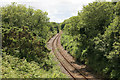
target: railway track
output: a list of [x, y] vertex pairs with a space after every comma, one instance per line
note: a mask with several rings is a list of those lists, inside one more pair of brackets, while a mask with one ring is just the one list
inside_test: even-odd
[[[84, 73], [80, 72], [79, 68], [78, 70], [77, 67], [66, 58], [67, 57], [62, 54], [63, 50], [62, 52], [60, 49], [58, 50], [59, 52], [62, 56], [62, 58], [63, 56], [65, 60], [73, 67], [74, 67], [77, 72], [81, 74], [79, 75], [82, 75], [84, 80], [88, 80], [88, 79], [85, 75]], [[57, 40], [57, 44], [58, 42], [59, 39], [60, 41], [59, 37], [60, 39], [60, 35]], [[57, 47], [59, 46], [57, 45], [56, 43]]]
[[72, 78], [72, 79], [76, 80], [80, 79], [81, 80], [88, 80], [85, 76], [80, 73], [75, 67], [76, 66], [74, 66], [61, 54], [60, 49], [59, 51], [57, 45], [58, 41], [59, 37], [60, 39], [60, 34], [58, 34], [55, 38], [52, 43], [52, 49], [56, 57], [60, 63], [69, 74]]
[[62, 33], [60, 33], [56, 35], [52, 42], [52, 50], [54, 54], [62, 66], [67, 72], [72, 79], [75, 80], [99, 80], [101, 79], [97, 79], [90, 75], [91, 76], [87, 75], [78, 69], [78, 67], [76, 67], [76, 64], [72, 63], [71, 62], [67, 57], [66, 55], [65, 57], [63, 50], [61, 50], [58, 44], [58, 43], [60, 40], [60, 34]]

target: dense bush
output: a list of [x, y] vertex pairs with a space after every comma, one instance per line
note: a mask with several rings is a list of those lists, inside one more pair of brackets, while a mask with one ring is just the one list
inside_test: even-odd
[[[42, 68], [43, 64], [40, 64], [34, 61], [29, 62], [25, 59], [20, 59], [17, 57], [12, 56], [10, 55], [6, 55], [6, 53], [3, 53], [2, 58], [3, 56], [2, 63], [2, 78], [33, 78], [31, 79], [38, 78], [60, 78], [67, 77], [65, 74], [61, 73], [59, 67], [57, 66], [56, 68], [56, 63], [52, 61], [54, 60], [50, 59], [52, 60], [46, 59], [46, 62], [52, 65], [54, 67], [52, 68], [48, 71], [44, 70], [44, 68]], [[52, 58], [51, 54], [50, 57]]]
[[[4, 48], [5, 52], [7, 52], [12, 55], [15, 55], [21, 58], [25, 58], [23, 57], [27, 58], [28, 61], [33, 60], [37, 59], [36, 58], [36, 57], [43, 58], [48, 55], [45, 54], [49, 52], [45, 46], [44, 38], [43, 40], [41, 37], [35, 36], [36, 34], [29, 31], [31, 30], [27, 29], [29, 28], [25, 26], [25, 27], [22, 28], [12, 27], [9, 29], [5, 29], [7, 28], [3, 29], [2, 33], [3, 31], [3, 37], [2, 35], [3, 39], [3, 43], [2, 41], [3, 46], [2, 47]], [[40, 57], [41, 56], [43, 57]]]
[[78, 16], [74, 16], [66, 20], [62, 23], [61, 24], [61, 29], [63, 29], [63, 34], [61, 39], [62, 45], [63, 45], [65, 49], [67, 49], [70, 54], [75, 57], [76, 61], [77, 61], [81, 62], [87, 65], [96, 73], [101, 74], [104, 78], [115, 79], [120, 79], [120, 39], [120, 13], [119, 15], [120, 9], [120, 2], [115, 3], [113, 2], [94, 2], [89, 4], [86, 6], [84, 6], [82, 11], [80, 12], [78, 12]]
[[65, 74], [61, 73], [58, 66], [56, 68], [56, 62], [53, 62], [53, 55], [49, 53], [51, 51], [46, 48], [46, 43], [53, 35], [57, 33], [57, 30], [59, 25], [56, 23], [52, 24], [54, 23], [49, 22], [49, 18], [47, 17], [47, 13], [40, 10], [39, 9], [37, 10], [32, 9], [31, 7], [27, 8], [24, 5], [13, 3], [10, 5], [8, 5], [4, 7], [1, 7], [2, 21], [2, 62], [2, 78], [54, 78], [67, 77]]

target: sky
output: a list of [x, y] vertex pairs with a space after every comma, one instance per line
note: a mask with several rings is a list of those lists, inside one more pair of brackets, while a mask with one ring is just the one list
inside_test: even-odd
[[[48, 17], [50, 18], [50, 22], [55, 22], [60, 23], [64, 21], [64, 20], [69, 18], [73, 16], [77, 16], [78, 11], [82, 10], [83, 5], [88, 5], [86, 4], [91, 3], [96, 0], [0, 0], [0, 6], [4, 6], [8, 4], [11, 4], [11, 2], [17, 2], [17, 4], [24, 4], [27, 6], [25, 7], [31, 6], [35, 9], [39, 9], [45, 12], [45, 11], [48, 12]], [[108, 1], [112, 1], [110, 0], [105, 0]]]

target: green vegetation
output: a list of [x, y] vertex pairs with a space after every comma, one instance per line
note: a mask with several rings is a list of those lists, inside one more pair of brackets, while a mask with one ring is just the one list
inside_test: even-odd
[[[62, 78], [67, 77], [65, 74], [61, 73], [59, 67], [55, 65], [56, 63], [52, 61], [54, 60], [50, 59], [52, 60], [48, 59], [47, 59], [43, 62], [45, 63], [38, 64], [40, 63], [33, 61], [29, 62], [25, 59], [20, 59], [20, 58], [9, 55], [6, 55], [4, 52], [3, 56], [2, 71], [2, 75], [3, 73], [2, 77], [5, 78]], [[46, 63], [52, 66], [53, 67], [48, 70], [44, 69], [43, 67], [45, 64]], [[48, 56], [51, 58], [52, 58], [51, 56], [51, 55]]]
[[81, 12], [80, 13], [79, 11], [77, 16], [74, 16], [66, 20], [62, 23], [61, 24], [61, 29], [63, 30], [63, 34], [61, 40], [61, 42], [64, 47], [78, 62], [88, 65], [95, 73], [99, 74], [105, 78], [113, 79], [118, 80], [120, 79], [120, 2], [94, 2], [92, 3], [87, 4], [89, 5], [84, 6]]
[[67, 77], [65, 74], [61, 73], [59, 67], [57, 66], [56, 68], [56, 62], [53, 61], [53, 57], [54, 57], [46, 47], [46, 43], [51, 37], [57, 33], [58, 28], [59, 24], [53, 22], [49, 22], [49, 18], [47, 16], [47, 12], [44, 12], [38, 9], [36, 10], [32, 9], [31, 7], [27, 8], [24, 5], [13, 3], [10, 5], [8, 5], [4, 7], [0, 7], [2, 16], [2, 78], [58, 78]]
[[50, 50], [47, 49], [46, 44], [49, 39], [54, 35], [59, 32], [60, 29], [63, 30], [62, 39], [61, 37], [61, 42], [63, 46], [76, 60], [78, 62], [85, 64], [97, 74], [99, 75], [100, 74], [103, 78], [119, 80], [120, 78], [120, 1], [118, 2], [97, 2], [89, 3], [88, 5], [84, 6], [82, 11], [78, 12], [78, 15], [76, 16], [71, 17], [60, 24], [53, 22], [49, 22], [49, 18], [47, 17], [48, 13], [40, 10], [39, 9], [35, 10], [31, 7], [27, 8], [24, 5], [13, 3], [4, 7], [0, 7], [1, 11], [1, 13], [0, 18], [2, 15], [2, 78], [63, 78], [67, 77], [65, 74], [61, 73], [59, 67], [55, 65], [57, 64], [54, 60], [53, 61], [54, 55], [50, 54]]

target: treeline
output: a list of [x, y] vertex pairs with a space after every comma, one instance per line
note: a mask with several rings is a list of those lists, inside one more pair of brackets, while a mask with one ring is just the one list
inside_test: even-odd
[[49, 18], [47, 16], [48, 13], [40, 10], [39, 9], [35, 10], [32, 7], [26, 8], [25, 5], [14, 3], [10, 4], [12, 5], [8, 5], [4, 7], [0, 7], [1, 11], [2, 19], [2, 78], [52, 78], [63, 77], [67, 76], [60, 72], [58, 65], [56, 68], [56, 62], [53, 61], [53, 55], [49, 53], [51, 51], [46, 48], [46, 43], [51, 37], [57, 33], [58, 27], [60, 25], [54, 22], [49, 22]]
[[120, 78], [120, 2], [92, 2], [94, 3], [89, 3], [89, 4], [83, 7], [82, 11], [78, 12], [78, 16], [74, 16], [66, 20], [62, 23], [61, 24], [61, 29], [63, 30], [63, 34], [61, 40], [61, 42], [64, 47], [78, 62], [88, 65], [95, 73], [100, 74], [103, 78], [119, 80]]

